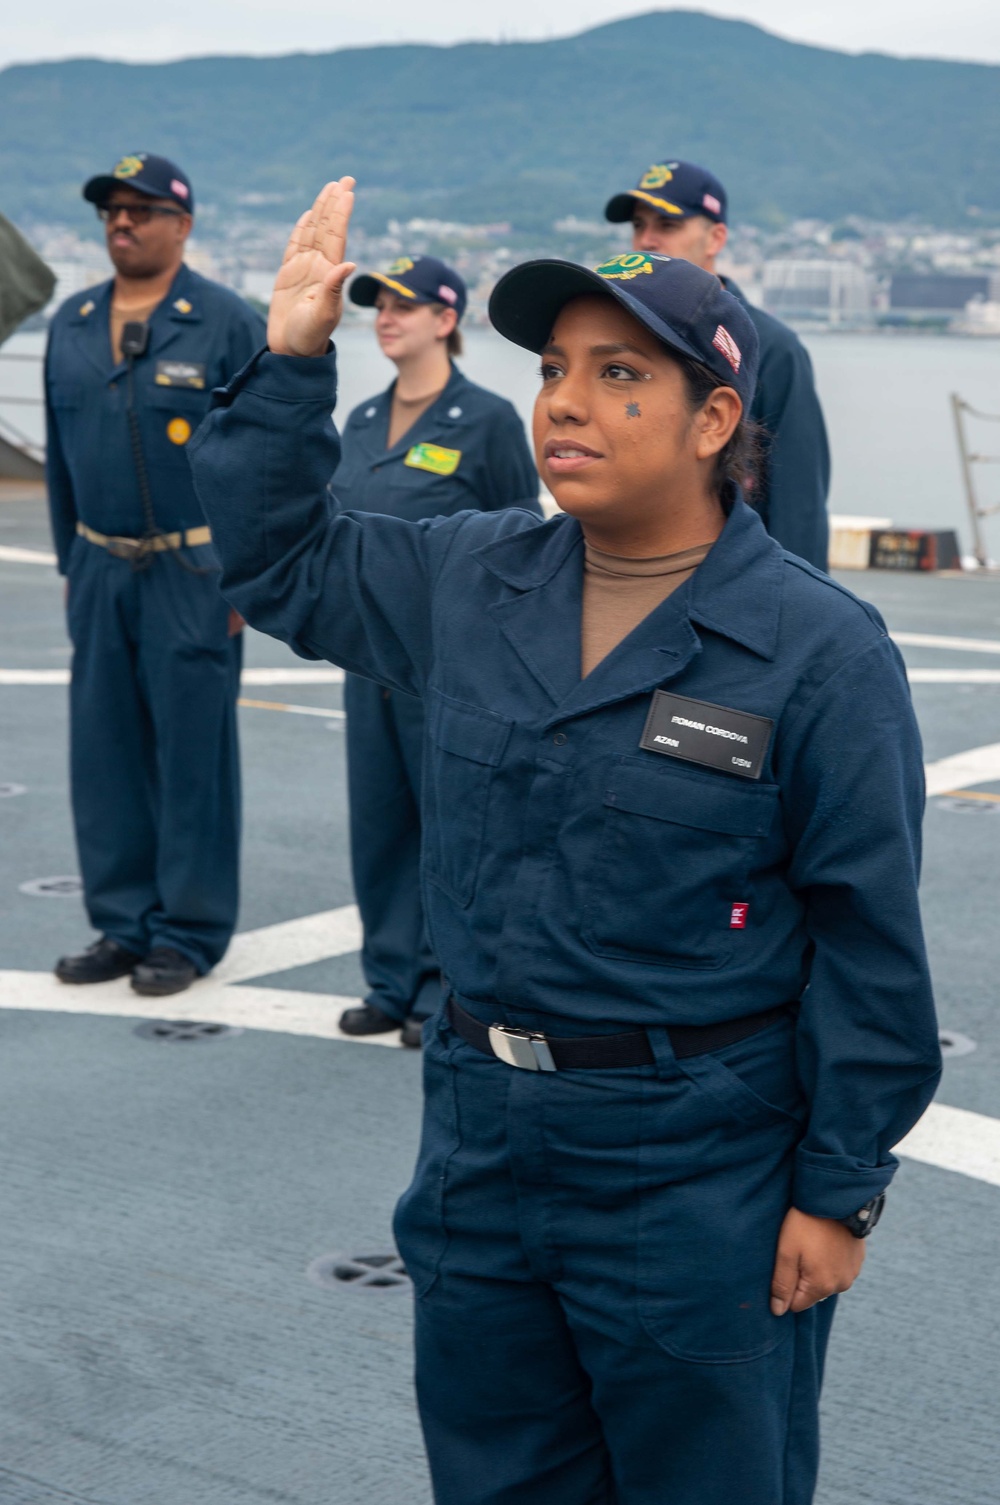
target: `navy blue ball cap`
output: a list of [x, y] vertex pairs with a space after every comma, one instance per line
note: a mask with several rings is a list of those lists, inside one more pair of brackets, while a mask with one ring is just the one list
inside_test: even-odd
[[374, 306], [379, 290], [384, 287], [405, 300], [421, 303], [440, 303], [455, 309], [460, 321], [467, 305], [467, 290], [465, 282], [456, 271], [438, 258], [425, 256], [401, 256], [383, 272], [361, 273], [352, 280], [349, 291], [351, 301], [361, 306]]
[[575, 297], [597, 293], [610, 295], [665, 346], [702, 364], [739, 395], [747, 413], [755, 387], [758, 362], [758, 339], [754, 325], [740, 301], [726, 291], [717, 277], [682, 259], [638, 252], [619, 255], [592, 270], [571, 262], [552, 259], [529, 261], [509, 270], [496, 285], [489, 304], [489, 318], [500, 334], [514, 343], [537, 353], [547, 345], [560, 310]]
[[109, 174], [100, 174], [88, 180], [83, 189], [83, 198], [99, 206], [105, 203], [113, 189], [126, 185], [152, 198], [171, 199], [188, 213], [194, 213], [194, 196], [190, 181], [181, 169], [168, 159], [149, 153], [139, 152], [122, 157]]
[[634, 189], [614, 195], [605, 207], [605, 217], [612, 222], [627, 222], [632, 218], [636, 201], [648, 204], [667, 219], [683, 219], [701, 215], [720, 223], [727, 223], [727, 196], [721, 183], [710, 171], [691, 163], [676, 160], [652, 164], [642, 175]]

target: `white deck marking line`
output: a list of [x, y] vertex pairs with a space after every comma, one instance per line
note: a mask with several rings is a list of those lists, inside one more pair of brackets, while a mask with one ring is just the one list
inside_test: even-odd
[[[139, 1019], [164, 1018], [221, 1023], [251, 1029], [379, 1046], [401, 1047], [397, 1033], [361, 1038], [342, 1035], [337, 1022], [343, 1008], [359, 1003], [357, 998], [259, 987], [231, 987], [212, 975], [175, 998], [147, 999], [133, 993], [126, 979], [85, 988], [62, 985], [49, 973], [0, 971], [0, 1009]], [[935, 1102], [896, 1149], [898, 1155], [1000, 1187], [1000, 1119]]]
[[234, 935], [226, 955], [207, 980], [226, 985], [241, 982], [317, 961], [358, 951], [362, 943], [361, 923], [356, 905], [348, 905]]
[[920, 1162], [962, 1174], [1000, 1187], [1000, 1119], [935, 1102], [927, 1111], [921, 1120], [896, 1148], [897, 1153]]
[[1000, 669], [958, 669], [908, 668], [907, 675], [910, 684], [1000, 684]]
[[[287, 670], [257, 669], [244, 670], [241, 679], [241, 688], [254, 688], [316, 684], [338, 684], [343, 682], [343, 671], [332, 668], [328, 670], [298, 670], [291, 668]], [[907, 668], [909, 682], [919, 684], [987, 684], [1000, 683], [1000, 670], [977, 668], [955, 669], [923, 668]], [[25, 685], [46, 686], [68, 685], [70, 677], [69, 669], [0, 669], [0, 685]], [[324, 714], [320, 708], [305, 708], [305, 714]]]
[[[1000, 779], [1000, 742], [968, 750], [925, 766], [928, 796], [950, 793], [978, 784]], [[69, 680], [69, 671], [64, 669], [45, 670], [0, 670], [0, 686], [7, 684], [66, 684]], [[284, 707], [290, 712], [338, 720], [344, 719], [345, 713], [318, 707]], [[914, 671], [914, 673], [948, 673], [952, 671]], [[991, 671], [966, 671], [971, 674], [993, 673]]]
[[258, 700], [240, 697], [236, 703], [243, 708], [261, 709], [324, 718], [328, 720], [346, 720], [346, 713], [342, 710]]
[[22, 563], [54, 567], [58, 560], [54, 553], [12, 546], [0, 546], [0, 561], [5, 562]]
[[952, 793], [978, 784], [1000, 780], [1000, 742], [978, 747], [925, 765], [926, 789], [929, 797], [941, 794]]
[[898, 645], [905, 646], [937, 648], [955, 651], [1000, 654], [1000, 640], [969, 638], [905, 632], [893, 632], [889, 635]]
[[70, 669], [0, 669], [0, 686], [24, 685], [49, 686], [68, 685], [70, 681]]
[[62, 985], [51, 973], [1, 971], [0, 976], [0, 1009], [125, 1018], [187, 1020], [221, 1023], [244, 1028], [357, 1043], [401, 1046], [398, 1032], [363, 1038], [342, 1035], [337, 1022], [344, 1008], [359, 1005], [360, 998], [280, 989], [226, 986], [212, 975], [194, 984], [182, 996], [145, 999], [131, 990], [127, 979], [83, 987]]
[[241, 677], [241, 685], [261, 687], [286, 684], [340, 684], [344, 682], [345, 674], [343, 670], [331, 664], [324, 667], [244, 668]]
[[[332, 666], [320, 669], [290, 667], [286, 669], [260, 668], [244, 669], [241, 678], [241, 687], [253, 687], [317, 684], [330, 685], [343, 683], [344, 671]], [[70, 681], [70, 669], [0, 669], [0, 685], [68, 685]]]

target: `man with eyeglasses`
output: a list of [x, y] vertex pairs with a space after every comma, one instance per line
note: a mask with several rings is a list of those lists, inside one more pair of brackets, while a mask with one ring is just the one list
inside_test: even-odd
[[188, 177], [167, 158], [136, 152], [87, 182], [82, 192], [103, 221], [114, 278], [66, 301], [53, 319], [46, 358], [47, 474], [51, 518], [60, 571], [66, 578], [68, 628], [74, 649], [70, 696], [72, 804], [87, 913], [99, 938], [79, 954], [62, 957], [54, 970], [64, 984], [98, 983], [129, 975], [135, 992], [153, 997], [180, 992], [220, 961], [237, 921], [240, 808], [236, 708], [242, 652], [241, 623], [218, 592], [218, 563], [190, 475], [185, 446], [207, 410], [212, 389], [227, 382], [266, 341], [263, 321], [241, 298], [184, 265], [184, 248], [193, 225], [194, 195]]

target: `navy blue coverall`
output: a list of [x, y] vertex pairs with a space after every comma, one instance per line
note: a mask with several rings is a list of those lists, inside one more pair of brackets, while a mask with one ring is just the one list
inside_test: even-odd
[[773, 537], [786, 549], [825, 571], [828, 565], [829, 529], [827, 503], [830, 480], [830, 454], [825, 424], [816, 389], [810, 356], [794, 332], [777, 318], [748, 302], [733, 280], [722, 277], [723, 286], [743, 304], [756, 329], [759, 341], [759, 372], [750, 417], [765, 430], [762, 474], [752, 501]]
[[[428, 943], [420, 893], [420, 797], [424, 719], [421, 701], [351, 673], [345, 683], [351, 847], [354, 886], [363, 925], [362, 965], [369, 991], [367, 1000], [392, 1018], [428, 1017], [440, 1002], [440, 968]], [[474, 384], [454, 366], [442, 394], [389, 450], [387, 443], [394, 386], [353, 410], [344, 427], [340, 462], [330, 485], [336, 509], [381, 513], [415, 520], [472, 509], [491, 511], [516, 504], [539, 515], [537, 473], [528, 450], [521, 420], [510, 403]]]
[[[518, 1071], [459, 1039], [444, 1008], [425, 1035], [425, 1126], [414, 1180], [396, 1211], [396, 1239], [416, 1289], [417, 1390], [436, 1495], [442, 1505], [807, 1505], [817, 1470], [817, 1400], [833, 1301], [776, 1319], [768, 1301], [778, 1230], [789, 1206], [830, 1219], [852, 1214], [887, 1185], [897, 1165], [891, 1150], [928, 1104], [939, 1076], [938, 1040], [916, 896], [923, 790], [920, 744], [901, 660], [876, 611], [769, 539], [758, 516], [734, 494], [723, 533], [694, 575], [581, 680], [582, 529], [565, 514], [544, 522], [516, 509], [415, 523], [356, 513], [329, 518], [323, 492], [338, 446], [330, 414], [336, 361], [260, 355], [230, 386], [192, 443], [194, 480], [216, 534], [226, 596], [248, 619], [296, 649], [426, 700], [423, 886], [431, 941], [459, 1004], [479, 1018], [572, 1036], [646, 1029], [655, 1066], [546, 1072]], [[657, 688], [773, 721], [759, 782], [640, 747]], [[733, 1046], [677, 1060], [666, 1026], [726, 1021], [789, 1001], [785, 1020]]]
[[[242, 649], [240, 636], [227, 637], [228, 607], [218, 589], [218, 563], [211, 543], [183, 549], [186, 570], [172, 551], [153, 554], [142, 570], [77, 533], [79, 523], [101, 535], [136, 539], [144, 532], [144, 518], [126, 411], [126, 365], [113, 360], [110, 325], [111, 281], [67, 300], [53, 320], [46, 359], [47, 475], [51, 521], [60, 570], [68, 579], [68, 626], [74, 649], [70, 695], [72, 803], [85, 900], [92, 926], [141, 956], [157, 945], [175, 948], [205, 973], [222, 957], [235, 925], [237, 912], [240, 804], [236, 709]], [[167, 296], [151, 316], [148, 348], [134, 364], [135, 401], [156, 522], [167, 533], [201, 527], [206, 523], [190, 477], [186, 443], [208, 409], [211, 389], [237, 372], [264, 338], [264, 323], [240, 297], [182, 266]]]

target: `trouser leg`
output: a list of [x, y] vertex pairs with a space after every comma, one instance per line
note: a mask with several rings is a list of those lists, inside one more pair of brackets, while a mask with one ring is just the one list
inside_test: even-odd
[[92, 926], [134, 952], [145, 955], [149, 942], [148, 916], [156, 907], [156, 828], [154, 812], [155, 755], [152, 722], [138, 672], [136, 580], [128, 564], [81, 540], [75, 542], [69, 570], [68, 625], [74, 648], [70, 690], [70, 745], [71, 799], [85, 903]]
[[[598, 1235], [587, 1238], [566, 1221], [556, 1236], [565, 1253], [559, 1288], [581, 1361], [593, 1380], [593, 1406], [600, 1419], [622, 1505], [808, 1505], [815, 1489], [822, 1354], [832, 1309], [776, 1319], [770, 1312], [770, 1285], [778, 1236], [789, 1203], [801, 1105], [794, 1055], [794, 1026], [790, 1021], [725, 1050], [664, 1067], [642, 1084], [635, 1130], [637, 1150], [631, 1196], [622, 1162], [609, 1203], [617, 1214]], [[582, 1096], [573, 1126], [573, 1149], [550, 1132], [554, 1177], [572, 1194], [585, 1195], [583, 1165], [615, 1159], [628, 1142], [606, 1111], [604, 1124], [587, 1126]], [[630, 1292], [614, 1271], [622, 1256], [611, 1238], [615, 1223], [630, 1229], [635, 1258]]]
[[572, 1335], [554, 1292], [541, 1283], [452, 1278], [448, 1292], [418, 1302], [415, 1334], [417, 1395], [436, 1502], [449, 1505], [618, 1505], [607, 1452], [590, 1397], [590, 1382], [578, 1359]]
[[[418, 1395], [438, 1501], [467, 1505], [524, 1500], [606, 1500], [629, 1505], [809, 1505], [815, 1489], [819, 1384], [833, 1302], [801, 1317], [774, 1318], [769, 1309], [770, 1281], [779, 1228], [788, 1206], [801, 1103], [794, 1065], [793, 1030], [783, 1026], [672, 1071], [533, 1073], [513, 1070], [457, 1041], [442, 1020], [425, 1045], [426, 1119], [416, 1177], [397, 1211], [397, 1239], [416, 1286]], [[509, 1022], [537, 1029], [543, 1020], [506, 1011]]]
[[824, 1357], [835, 1305], [833, 1300], [783, 1320], [791, 1327], [789, 1338], [768, 1354], [750, 1361], [706, 1363], [679, 1360], [661, 1350], [621, 1342], [596, 1329], [573, 1322], [574, 1341], [583, 1366], [595, 1376], [593, 1403], [611, 1454], [621, 1505], [751, 1505], [811, 1505], [820, 1461], [818, 1410]]
[[785, 1463], [785, 1491], [782, 1505], [811, 1505], [816, 1487], [820, 1457], [819, 1405], [826, 1355], [838, 1298], [834, 1297], [817, 1305], [796, 1318], [796, 1342], [791, 1403], [789, 1408]]
[[418, 1401], [437, 1505], [617, 1505], [601, 1431], [590, 1402], [590, 1387], [555, 1292], [533, 1275], [518, 1233], [516, 1191], [509, 1168], [504, 1129], [505, 1081], [497, 1074], [455, 1072], [440, 1025], [426, 1036], [424, 1054], [425, 1114], [419, 1160], [413, 1184], [401, 1200], [395, 1218], [396, 1238], [416, 1291], [416, 1377]]
[[[243, 638], [227, 636], [228, 606], [218, 592], [217, 574], [193, 575], [168, 556], [158, 556], [141, 578], [142, 619], [140, 669], [155, 728], [157, 784], [157, 906], [149, 918], [150, 943], [169, 946], [189, 957], [203, 974], [223, 956], [237, 922], [240, 825], [240, 778], [236, 711]], [[209, 549], [189, 551], [199, 565], [212, 559]]]
[[434, 998], [437, 1002], [436, 968], [426, 942], [419, 878], [420, 842], [419, 788], [423, 711], [420, 700], [386, 691], [370, 681], [348, 674], [345, 685], [351, 854], [355, 891], [363, 928], [362, 965], [369, 991], [367, 1000], [395, 1019], [403, 1020], [411, 1011], [430, 1012], [429, 1006], [419, 1010], [432, 978]]

